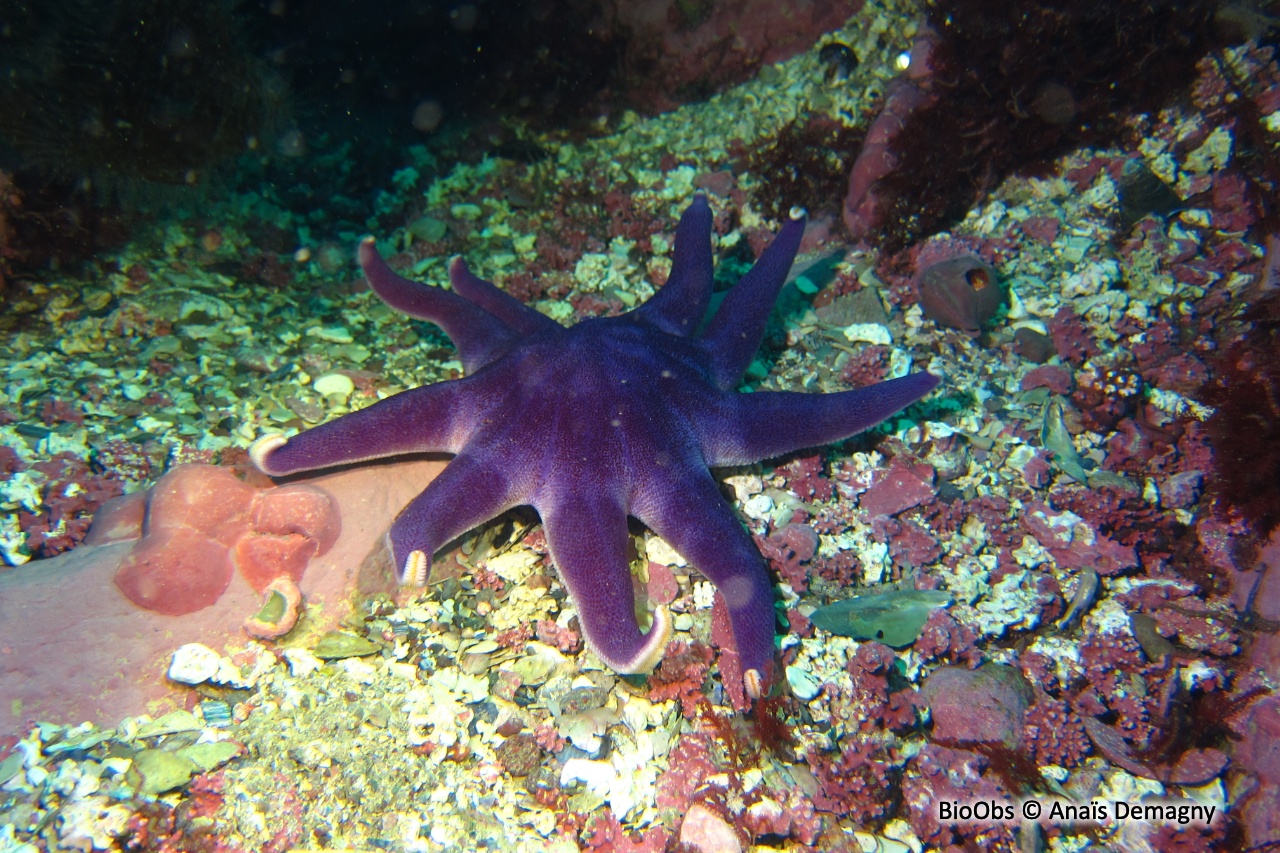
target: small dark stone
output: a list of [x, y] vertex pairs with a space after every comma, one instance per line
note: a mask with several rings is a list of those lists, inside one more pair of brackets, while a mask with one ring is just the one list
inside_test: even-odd
[[973, 332], [980, 331], [983, 325], [993, 317], [1004, 303], [1004, 294], [999, 284], [995, 270], [976, 256], [967, 255], [932, 264], [918, 273], [915, 282], [921, 306], [925, 315], [942, 326]]
[[509, 717], [496, 727], [495, 732], [505, 737], [513, 736], [523, 730], [524, 726], [524, 721], [519, 717], [513, 715]]
[[526, 777], [540, 766], [543, 753], [534, 736], [528, 733], [520, 733], [507, 738], [495, 751], [496, 759], [506, 772], [515, 777]]
[[485, 700], [477, 705], [477, 718], [486, 722], [492, 722], [497, 719], [499, 712], [497, 705], [491, 700]]
[[1056, 354], [1052, 339], [1048, 336], [1028, 327], [1021, 327], [1014, 332], [1014, 339], [1018, 347], [1019, 354], [1025, 359], [1036, 364], [1043, 364]]
[[602, 706], [608, 698], [608, 692], [596, 687], [577, 687], [560, 698], [561, 714], [575, 714], [593, 710]]
[[557, 791], [561, 789], [559, 781], [560, 775], [557, 770], [546, 766], [540, 766], [527, 775], [524, 782], [524, 787], [529, 793], [534, 794], [544, 790], [549, 791]]
[[1150, 214], [1163, 218], [1185, 206], [1182, 200], [1172, 188], [1154, 173], [1139, 159], [1130, 158], [1123, 165], [1117, 188], [1119, 204], [1119, 226], [1122, 234], [1127, 234], [1137, 222]]
[[1158, 662], [1164, 657], [1176, 654], [1176, 647], [1158, 631], [1156, 620], [1150, 615], [1143, 613], [1131, 613], [1129, 619], [1132, 632], [1149, 661]]
[[937, 492], [937, 496], [940, 501], [949, 504], [959, 500], [964, 500], [964, 495], [963, 490], [955, 484], [948, 481], [944, 481], [939, 484]]

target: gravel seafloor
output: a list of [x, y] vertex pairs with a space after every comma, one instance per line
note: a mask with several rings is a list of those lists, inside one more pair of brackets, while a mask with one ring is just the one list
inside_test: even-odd
[[[993, 265], [1012, 295], [1004, 314], [980, 337], [941, 328], [921, 314], [905, 269], [841, 246], [838, 221], [802, 261], [837, 256], [798, 276], [746, 381], [752, 387], [830, 392], [923, 367], [945, 377], [942, 388], [875, 435], [723, 475], [777, 574], [790, 630], [779, 635], [791, 695], [770, 708], [785, 732], [736, 711], [715, 666], [710, 586], [651, 533], [635, 531], [637, 583], [657, 598], [674, 578], [675, 647], [654, 678], [616, 677], [581, 649], [572, 611], [531, 520], [517, 515], [466, 536], [456, 559], [471, 571], [438, 581], [401, 605], [375, 600], [350, 628], [376, 642], [377, 652], [322, 662], [305, 649], [235, 651], [248, 686], [205, 685], [197, 713], [156, 724], [128, 719], [114, 729], [39, 727], [0, 760], [0, 850], [597, 850], [726, 849], [917, 850], [980, 843], [983, 849], [1229, 849], [1230, 827], [1113, 821], [947, 824], [936, 819], [938, 799], [1132, 801], [1157, 796], [1224, 807], [1232, 802], [1226, 745], [1181, 731], [1203, 707], [1272, 689], [1240, 656], [1247, 640], [1225, 591], [1197, 581], [1180, 560], [1212, 532], [1207, 407], [1194, 393], [1210, 353], [1177, 333], [1250, 287], [1261, 273], [1262, 248], [1220, 227], [1211, 203], [1117, 234], [1119, 164], [1136, 155], [1187, 199], [1202, 196], [1232, 165], [1231, 133], [1204, 130], [1197, 113], [1173, 110], [1150, 119], [1139, 151], [1076, 151], [1045, 179], [1009, 179], [952, 231], [926, 240], [915, 261], [971, 250]], [[90, 281], [51, 277], [26, 304], [21, 330], [8, 335], [0, 397], [0, 552], [10, 564], [53, 554], [75, 542], [99, 499], [145, 486], [176, 460], [230, 461], [262, 432], [307, 427], [406, 388], [458, 376], [461, 366], [438, 331], [395, 314], [359, 287], [351, 256], [360, 233], [312, 245], [306, 228], [263, 197], [239, 197], [195, 218], [168, 223], [120, 251], [112, 272]], [[862, 59], [852, 79], [832, 85], [814, 49], [708, 101], [653, 118], [628, 117], [617, 132], [580, 144], [540, 139], [550, 156], [533, 164], [491, 159], [441, 172], [406, 166], [377, 211], [408, 226], [376, 237], [421, 279], [439, 283], [452, 253], [562, 323], [635, 305], [667, 274], [673, 225], [697, 187], [711, 193], [718, 257], [739, 258], [777, 228], [751, 201], [769, 175], [725, 168], [793, 118], [814, 111], [861, 121], [914, 31], [906, 15], [873, 7], [841, 34]], [[930, 616], [917, 643], [900, 649], [825, 633], [806, 617], [854, 584], [945, 589], [953, 603]], [[1014, 748], [962, 751], [963, 727], [940, 716], [950, 697], [917, 690], [934, 669], [982, 663], [1016, 681], [1022, 706], [989, 712], [1010, 730]], [[299, 253], [246, 269], [256, 245], [247, 223], [266, 220], [297, 236]], [[171, 790], [155, 790], [171, 753], [219, 741], [233, 746], [187, 755]], [[876, 520], [858, 509], [874, 493], [908, 505]], [[886, 466], [920, 494], [883, 486]], [[1030, 360], [1027, 341], [1049, 341], [1045, 363]], [[1234, 252], [1235, 266], [1194, 264]], [[77, 512], [58, 501], [89, 494]]]

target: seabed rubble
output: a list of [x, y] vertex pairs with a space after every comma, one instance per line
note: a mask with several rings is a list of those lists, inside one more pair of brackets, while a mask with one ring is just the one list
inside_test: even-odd
[[[1177, 796], [1228, 807], [1224, 768], [1171, 774], [1182, 754], [1156, 755], [1171, 695], [1228, 694], [1240, 638], [1230, 606], [1172, 571], [1157, 572], [1135, 524], [1189, 526], [1205, 511], [1195, 465], [1208, 457], [1196, 425], [1212, 412], [1186, 388], [1151, 376], [1158, 342], [1214, 290], [1241, 295], [1258, 274], [1262, 249], [1246, 243], [1239, 267], [1195, 282], [1170, 274], [1162, 239], [1198, 248], [1212, 234], [1211, 213], [1191, 207], [1132, 236], [1116, 232], [1116, 163], [1138, 156], [1184, 197], [1229, 166], [1233, 140], [1221, 127], [1184, 155], [1175, 143], [1199, 131], [1196, 115], [1172, 110], [1155, 118], [1140, 151], [1079, 151], [1061, 160], [1051, 177], [1007, 180], [952, 230], [925, 241], [920, 259], [966, 250], [993, 264], [1010, 302], [981, 336], [938, 327], [911, 298], [910, 275], [829, 243], [808, 255], [749, 379], [753, 388], [829, 391], [904, 373], [912, 363], [945, 377], [942, 390], [882, 429], [874, 446], [861, 440], [723, 476], [780, 579], [781, 649], [791, 696], [746, 716], [718, 678], [711, 587], [653, 534], [635, 533], [635, 586], [673, 611], [674, 645], [655, 677], [617, 677], [582, 648], [573, 613], [532, 520], [516, 515], [466, 537], [428, 589], [402, 603], [372, 599], [321, 649], [257, 644], [219, 653], [241, 682], [201, 681], [191, 711], [124, 720], [114, 729], [41, 725], [0, 755], [0, 853], [40, 850], [653, 850], [720, 836], [744, 849], [921, 851], [964, 839], [1003, 849], [1075, 850], [1132, 840], [1133, 827], [1105, 823], [1034, 829], [1030, 848], [1009, 828], [951, 830], [923, 817], [937, 772], [988, 796], [1016, 797], [1022, 784], [1078, 800]], [[282, 289], [226, 271], [254, 250], [242, 199], [201, 220], [172, 223], [121, 251], [111, 272], [90, 283], [55, 276], [35, 291], [25, 330], [10, 336], [0, 388], [0, 553], [11, 565], [71, 547], [102, 496], [143, 487], [176, 461], [235, 461], [262, 431], [304, 428], [414, 386], [457, 376], [461, 368], [439, 332], [396, 315], [356, 285], [349, 241], [299, 247]], [[832, 87], [814, 49], [706, 102], [652, 118], [628, 117], [616, 133], [579, 144], [548, 140], [545, 162], [481, 161], [429, 178], [407, 166], [383, 198], [386, 211], [426, 211], [386, 241], [419, 278], [439, 283], [452, 252], [561, 322], [621, 309], [647, 297], [669, 268], [670, 226], [693, 193], [732, 158], [730, 143], [767, 140], [791, 119], [813, 111], [860, 122], [914, 31], [904, 12], [888, 8], [836, 35], [862, 57], [854, 78]], [[937, 668], [984, 663], [1017, 671], [1030, 689], [1015, 722], [1023, 764], [1004, 768], [934, 741], [917, 690]], [[814, 628], [807, 617], [853, 587], [944, 590], [952, 602], [929, 613], [914, 644], [899, 649]], [[1188, 426], [1181, 461], [1151, 476], [1115, 460], [1118, 424], [1140, 406]], [[774, 229], [749, 199], [768, 174], [738, 173], [713, 200], [720, 253]], [[1089, 707], [1118, 721], [1126, 740], [1106, 740], [1082, 718]], [[1055, 343], [1043, 364], [1020, 355], [1019, 332]], [[1221, 842], [1221, 827], [1193, 830], [1197, 850]], [[1080, 410], [1090, 387], [1107, 415]]]

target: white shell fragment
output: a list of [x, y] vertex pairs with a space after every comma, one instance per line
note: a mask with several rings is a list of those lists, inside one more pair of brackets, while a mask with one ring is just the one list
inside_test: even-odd
[[887, 346], [892, 344], [892, 337], [887, 327], [878, 323], [855, 323], [843, 328], [844, 337], [851, 342], [861, 342]]
[[792, 665], [786, 667], [785, 671], [787, 680], [797, 698], [807, 702], [817, 696], [821, 692], [822, 681], [810, 671], [802, 667]]
[[190, 643], [182, 646], [174, 652], [167, 675], [169, 679], [183, 684], [196, 685], [209, 680], [218, 673], [221, 657], [218, 652], [202, 644]]
[[562, 766], [560, 785], [567, 786], [576, 782], [582, 782], [591, 792], [604, 796], [610, 793], [617, 779], [617, 772], [608, 762], [578, 758], [571, 758]]
[[174, 652], [167, 675], [169, 679], [184, 684], [195, 685], [210, 681], [223, 685], [238, 688], [252, 687], [266, 662], [261, 660], [255, 671], [245, 676], [236, 665], [213, 649], [200, 643], [190, 643], [180, 647]]
[[299, 648], [284, 649], [283, 656], [293, 677], [302, 677], [322, 667], [324, 663], [308, 650]]

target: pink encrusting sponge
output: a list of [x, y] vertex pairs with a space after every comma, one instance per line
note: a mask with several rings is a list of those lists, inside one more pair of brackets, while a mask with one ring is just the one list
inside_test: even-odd
[[[115, 576], [116, 586], [137, 606], [166, 615], [182, 615], [206, 608], [219, 600], [236, 570], [259, 593], [279, 577], [299, 581], [311, 558], [327, 551], [336, 540], [341, 526], [336, 504], [326, 492], [313, 486], [295, 484], [260, 490], [240, 480], [230, 469], [189, 463], [172, 468], [149, 492], [139, 540], [122, 562]], [[136, 513], [136, 496], [122, 497], [121, 513], [103, 512], [104, 519], [128, 517]], [[111, 538], [128, 538], [113, 528]]]

